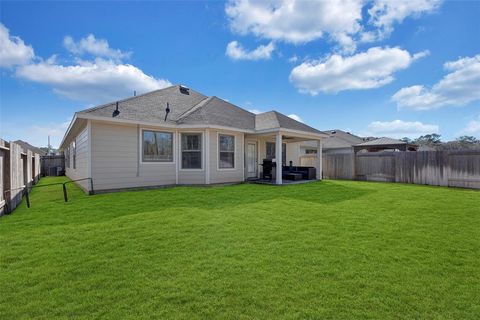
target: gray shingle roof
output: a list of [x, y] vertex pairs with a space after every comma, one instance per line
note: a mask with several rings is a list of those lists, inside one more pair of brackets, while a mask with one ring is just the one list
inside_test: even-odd
[[193, 108], [192, 111], [181, 117], [178, 121], [179, 124], [204, 124], [215, 125], [238, 128], [240, 129], [255, 130], [255, 114], [247, 111], [228, 102], [216, 97], [212, 97], [205, 100], [205, 104], [203, 100], [198, 106]]
[[[169, 103], [170, 112], [166, 122], [177, 124], [204, 125], [213, 125], [250, 130], [262, 130], [282, 128], [320, 134], [324, 133], [275, 111], [268, 112], [256, 115], [250, 112], [217, 97], [208, 97], [191, 89], [184, 91], [180, 85], [173, 86], [119, 101], [119, 113], [115, 119], [163, 123], [165, 118], [167, 102]], [[78, 112], [78, 114], [87, 114], [111, 119], [117, 103], [113, 102]]]
[[[164, 122], [166, 106], [169, 103], [170, 112], [167, 119], [168, 122], [174, 122], [178, 120], [180, 116], [202, 101], [208, 98], [204, 95], [193, 90], [189, 89], [188, 93], [182, 93], [179, 85], [169, 87], [154, 91], [141, 95], [132, 97], [119, 101], [119, 108], [120, 114], [114, 118], [120, 119], [153, 122], [159, 121]], [[116, 107], [116, 101], [93, 108], [78, 112], [96, 116], [112, 118], [112, 114]]]
[[331, 130], [325, 130], [324, 132], [330, 136], [330, 137], [339, 139], [347, 143], [351, 146], [356, 144], [363, 143], [366, 139], [363, 138], [352, 134], [349, 132], [344, 131], [339, 129], [335, 129]]
[[324, 133], [320, 131], [305, 124], [295, 120], [291, 118], [276, 111], [269, 111], [261, 114], [257, 114], [255, 120], [255, 126], [256, 130], [264, 130], [278, 128], [282, 128], [301, 131], [310, 132], [320, 134]]
[[341, 138], [333, 136], [329, 136], [328, 138], [323, 139], [322, 143], [324, 149], [334, 149], [351, 148], [353, 145], [350, 143], [341, 139]]
[[37, 153], [40, 155], [46, 155], [46, 152], [43, 150], [30, 144], [29, 143], [22, 140], [17, 140], [13, 142], [21, 146], [22, 148], [27, 149], [33, 152], [33, 153]]

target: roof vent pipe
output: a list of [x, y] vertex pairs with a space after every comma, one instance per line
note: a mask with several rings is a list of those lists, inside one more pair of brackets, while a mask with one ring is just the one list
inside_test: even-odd
[[167, 120], [168, 115], [170, 112], [169, 104], [167, 101], [167, 106], [165, 112], [166, 112], [164, 121], [166, 122]]
[[116, 109], [113, 111], [112, 116], [113, 117], [115, 117], [119, 115], [120, 113], [119, 109], [118, 111], [119, 105], [118, 100], [116, 103]]

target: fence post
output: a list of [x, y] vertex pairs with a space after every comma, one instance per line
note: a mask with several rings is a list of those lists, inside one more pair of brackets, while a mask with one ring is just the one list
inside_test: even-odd
[[352, 167], [353, 179], [351, 180], [357, 180], [356, 164], [357, 154], [355, 151], [353, 154], [352, 161], [353, 169]]
[[25, 194], [27, 206], [27, 208], [30, 208], [30, 201], [29, 197], [28, 184], [25, 187]]
[[61, 185], [63, 186], [64, 200], [66, 202], [68, 202], [68, 198], [66, 186], [65, 184]]

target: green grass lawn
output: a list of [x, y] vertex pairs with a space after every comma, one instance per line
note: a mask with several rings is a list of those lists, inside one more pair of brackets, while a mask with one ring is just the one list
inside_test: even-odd
[[[396, 184], [337, 181], [325, 181], [283, 187], [250, 184], [215, 187], [184, 187], [86, 196], [73, 185], [69, 186], [70, 201], [64, 204], [60, 186], [36, 189], [31, 195], [32, 208], [27, 209], [24, 203], [11, 215], [0, 218], [0, 319], [111, 318], [206, 319], [478, 319], [480, 315], [480, 191]], [[41, 184], [63, 181], [65, 178], [43, 178]]]

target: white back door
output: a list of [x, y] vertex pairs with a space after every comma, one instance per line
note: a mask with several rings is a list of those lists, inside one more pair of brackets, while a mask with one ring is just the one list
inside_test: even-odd
[[247, 170], [247, 178], [252, 178], [257, 177], [258, 164], [257, 163], [257, 143], [255, 142], [248, 142], [247, 145], [246, 168]]

